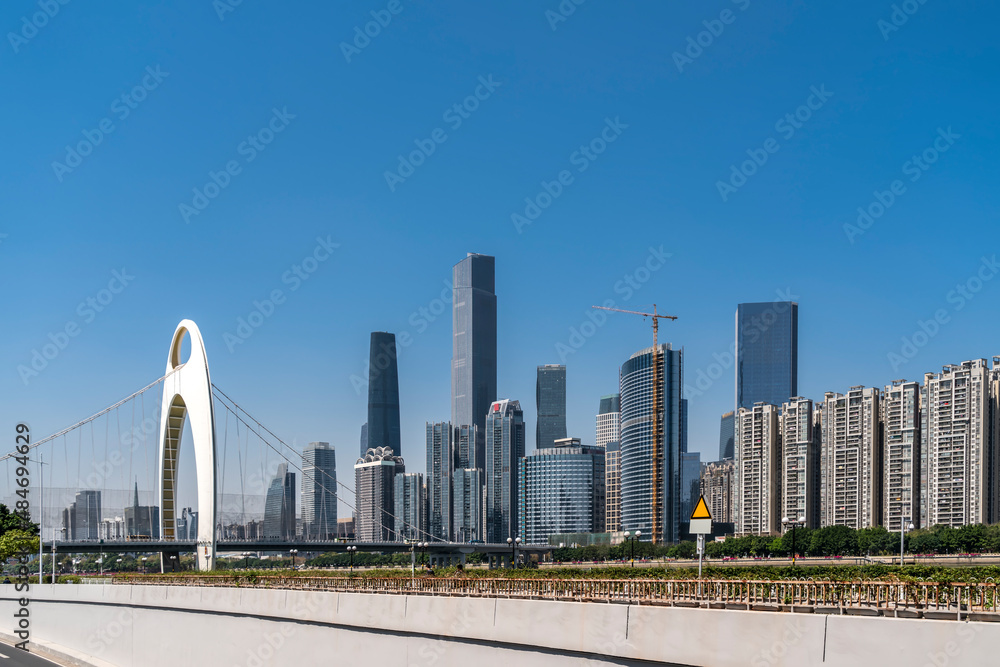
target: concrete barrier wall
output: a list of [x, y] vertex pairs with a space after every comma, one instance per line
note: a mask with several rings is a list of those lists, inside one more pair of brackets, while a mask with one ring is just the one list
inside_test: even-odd
[[[662, 664], [719, 666], [812, 665], [851, 666], [873, 664], [943, 667], [994, 664], [1000, 640], [1000, 624], [678, 608], [527, 600], [359, 594], [252, 589], [154, 586], [48, 585], [30, 589], [31, 641], [92, 665], [126, 667], [309, 665], [322, 664], [416, 667], [490, 667], [494, 665], [534, 667], [591, 664], [639, 665]], [[11, 633], [17, 596], [10, 585], [1, 585], [0, 604], [9, 623], [0, 632]]]

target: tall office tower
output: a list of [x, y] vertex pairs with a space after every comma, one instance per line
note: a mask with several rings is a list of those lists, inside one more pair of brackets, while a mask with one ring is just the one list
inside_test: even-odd
[[605, 447], [605, 481], [606, 499], [605, 520], [606, 530], [610, 532], [620, 532], [622, 519], [621, 508], [621, 460], [620, 441], [609, 441]]
[[479, 438], [477, 425], [462, 425], [454, 427], [454, 469], [476, 469], [483, 470], [485, 463], [477, 451], [476, 444]]
[[[679, 407], [679, 453], [683, 454], [688, 452], [688, 400], [681, 397]], [[699, 459], [700, 462], [700, 454]]]
[[760, 402], [751, 409], [739, 408], [736, 416], [735, 453], [735, 495], [733, 503], [735, 529], [736, 535], [761, 534], [776, 534], [781, 528], [781, 442], [777, 406]]
[[701, 464], [701, 454], [697, 452], [681, 452], [680, 457], [681, 474], [680, 495], [680, 523], [688, 523], [700, 496]]
[[160, 539], [161, 532], [159, 507], [153, 506], [141, 506], [139, 502], [138, 487], [136, 482], [134, 489], [134, 496], [133, 505], [124, 509], [125, 532], [127, 537], [147, 537], [151, 539]]
[[739, 303], [736, 314], [736, 408], [752, 408], [758, 401], [778, 406], [797, 394], [797, 346], [798, 304], [793, 302]]
[[940, 374], [926, 373], [924, 383], [926, 388], [929, 471], [928, 486], [929, 525], [945, 524], [954, 527], [970, 524], [997, 522], [996, 502], [997, 490], [996, 414], [991, 389], [1000, 370], [996, 360], [991, 371], [984, 358], [944, 367]]
[[[681, 393], [683, 389], [683, 350], [673, 350], [669, 344], [660, 344], [657, 356], [651, 347], [635, 353], [622, 365], [620, 373], [621, 429], [621, 525], [624, 530], [641, 530], [643, 539], [648, 537], [656, 543], [675, 542], [679, 539], [680, 503]], [[659, 420], [655, 418], [654, 395], [660, 396], [655, 411], [660, 413]], [[654, 365], [654, 356], [659, 357], [658, 370]]]
[[314, 442], [308, 444], [303, 454], [302, 473], [302, 510], [303, 534], [306, 539], [332, 539], [336, 536], [338, 503], [336, 469], [336, 451], [328, 442]]
[[620, 442], [620, 394], [605, 395], [600, 398], [599, 412], [596, 417], [596, 434], [595, 447], [605, 447], [611, 442]]
[[543, 544], [548, 542], [549, 535], [560, 533], [588, 533], [605, 531], [605, 452], [602, 448], [582, 446], [579, 438], [565, 438], [556, 440], [554, 447], [537, 450], [520, 461], [519, 481], [521, 506], [519, 512], [521, 528], [519, 533], [527, 544]]
[[193, 511], [192, 508], [187, 508], [187, 519], [189, 535], [189, 540], [197, 540], [198, 524], [198, 518], [199, 512]]
[[368, 392], [368, 448], [386, 447], [391, 448], [396, 456], [402, 456], [400, 444], [400, 416], [396, 343], [394, 334], [385, 332], [372, 332], [370, 343], [369, 379]]
[[508, 537], [518, 537], [518, 489], [517, 477], [520, 460], [525, 456], [525, 426], [519, 401], [504, 399], [491, 404], [485, 420], [486, 438], [486, 513], [487, 543], [504, 543]]
[[922, 527], [920, 501], [921, 436], [920, 383], [897, 380], [884, 387], [881, 404], [881, 415], [884, 457], [883, 480], [883, 515], [881, 523], [891, 532], [898, 532], [904, 524], [912, 523]]
[[731, 411], [722, 415], [720, 422], [719, 460], [734, 459], [735, 420], [735, 412]]
[[452, 536], [455, 541], [464, 543], [473, 540], [483, 540], [484, 533], [483, 512], [483, 472], [476, 468], [463, 468], [455, 470], [453, 474], [452, 513]]
[[486, 415], [497, 396], [497, 306], [495, 290], [495, 257], [471, 253], [453, 267], [453, 347], [451, 383], [452, 391], [451, 423], [456, 426], [467, 425], [477, 426], [477, 461], [485, 461]]
[[702, 464], [702, 472], [700, 493], [706, 500], [714, 523], [733, 524], [733, 497], [735, 486], [735, 462], [732, 458], [719, 461]]
[[101, 505], [101, 491], [93, 490], [85, 490], [77, 493], [74, 501], [67, 510], [63, 511], [63, 531], [68, 540], [100, 540], [99, 532], [102, 518]]
[[818, 430], [813, 401], [800, 397], [792, 397], [783, 404], [780, 416], [781, 457], [781, 516], [794, 520], [804, 519], [807, 527], [817, 529], [820, 525], [820, 448], [821, 434]]
[[382, 542], [397, 541], [395, 529], [395, 475], [405, 473], [405, 466], [402, 458], [394, 455], [390, 448], [369, 448], [364, 457], [358, 459], [354, 467], [356, 499], [355, 534], [357, 542]]
[[536, 386], [536, 406], [537, 412], [535, 449], [548, 449], [553, 447], [556, 440], [566, 438], [566, 365], [545, 365], [537, 367]]
[[187, 508], [183, 508], [181, 516], [176, 518], [176, 539], [184, 540], [188, 539]]
[[363, 457], [368, 448], [368, 422], [362, 425], [361, 431], [360, 442], [360, 448], [361, 456]]
[[394, 514], [395, 526], [394, 541], [413, 540], [427, 540], [428, 512], [428, 506], [423, 473], [403, 473], [394, 475], [394, 497], [395, 509]]
[[452, 474], [455, 462], [454, 445], [453, 439], [454, 435], [450, 422], [433, 423], [425, 422], [427, 490], [429, 509], [429, 526], [428, 531], [433, 537], [450, 541]]
[[295, 536], [296, 521], [295, 502], [295, 473], [288, 471], [286, 462], [278, 465], [276, 475], [272, 480], [266, 493], [264, 519], [264, 539], [269, 540], [292, 540]]
[[826, 392], [823, 406], [821, 454], [821, 484], [822, 526], [844, 525], [857, 529], [878, 525], [882, 522], [882, 467], [883, 459], [880, 426], [880, 393], [878, 389], [855, 386], [846, 395]]

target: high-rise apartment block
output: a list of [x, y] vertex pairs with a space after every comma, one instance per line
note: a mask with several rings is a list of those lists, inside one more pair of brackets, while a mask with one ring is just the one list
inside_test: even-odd
[[423, 473], [396, 473], [394, 477], [394, 517], [395, 529], [393, 537], [393, 541], [416, 540], [422, 540], [426, 539], [428, 523], [428, 506]]
[[364, 457], [358, 459], [355, 465], [356, 514], [355, 521], [355, 535], [357, 540], [363, 542], [377, 542], [398, 541], [395, 530], [395, 475], [405, 473], [405, 466], [402, 458], [394, 455], [390, 448], [369, 448]]
[[781, 462], [781, 517], [796, 521], [804, 521], [804, 526], [817, 529], [820, 525], [820, 468], [821, 434], [818, 417], [812, 400], [799, 397], [792, 397], [783, 404], [780, 416]]
[[733, 520], [732, 512], [735, 483], [735, 462], [732, 458], [719, 461], [702, 464], [701, 487], [700, 493], [706, 500], [714, 523], [732, 524]]
[[445, 540], [450, 540], [452, 497], [452, 474], [454, 467], [454, 432], [449, 422], [431, 423], [425, 423], [427, 490], [429, 506], [429, 532], [433, 537]]
[[508, 537], [518, 537], [518, 523], [517, 514], [519, 506], [517, 477], [519, 464], [525, 453], [525, 428], [522, 411], [518, 401], [505, 399], [491, 404], [485, 420], [486, 440], [486, 512], [487, 542], [496, 543], [504, 542]]
[[302, 455], [302, 509], [303, 535], [308, 539], [334, 539], [337, 531], [337, 501], [336, 451], [328, 442], [314, 442], [308, 444]]
[[822, 416], [821, 476], [822, 526], [843, 525], [857, 529], [882, 524], [882, 474], [883, 458], [880, 423], [880, 393], [878, 388], [851, 387], [846, 395], [830, 392], [825, 393]]
[[781, 523], [781, 456], [778, 407], [760, 402], [749, 408], [740, 408], [736, 415], [735, 454], [735, 483], [736, 491], [733, 506], [736, 535], [773, 534], [779, 531]]
[[520, 461], [520, 535], [529, 544], [547, 543], [549, 535], [563, 533], [582, 533], [605, 532], [605, 452], [602, 448], [582, 446], [578, 438], [556, 439], [554, 447], [537, 450]]
[[485, 534], [483, 513], [484, 501], [484, 495], [483, 472], [476, 468], [462, 468], [455, 470], [453, 474], [452, 513], [452, 533], [454, 541], [463, 542], [468, 542], [472, 540], [481, 540]]
[[536, 388], [536, 407], [537, 411], [536, 432], [536, 449], [543, 449], [552, 448], [556, 440], [566, 438], [566, 365], [545, 365], [537, 367]]

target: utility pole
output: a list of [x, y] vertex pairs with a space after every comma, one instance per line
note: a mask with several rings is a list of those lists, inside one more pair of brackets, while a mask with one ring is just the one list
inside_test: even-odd
[[677, 320], [677, 316], [658, 314], [656, 304], [653, 304], [653, 313], [598, 306], [592, 306], [592, 308], [638, 315], [652, 318], [653, 338], [653, 392], [652, 396], [653, 406], [653, 426], [652, 469], [653, 473], [652, 498], [652, 544], [658, 544], [662, 535], [661, 492], [663, 481], [663, 458], [661, 454], [661, 446], [662, 438], [661, 427], [663, 410], [660, 397], [661, 369], [660, 352], [658, 346], [658, 323], [660, 319]]

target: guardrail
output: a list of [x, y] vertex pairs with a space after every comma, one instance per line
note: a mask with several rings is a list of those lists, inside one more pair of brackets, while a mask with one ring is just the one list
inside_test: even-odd
[[423, 576], [412, 578], [273, 576], [236, 573], [230, 575], [174, 575], [168, 576], [121, 574], [113, 576], [112, 583], [220, 587], [276, 588], [298, 590], [384, 594], [410, 594], [452, 596], [498, 597], [576, 601], [802, 612], [855, 613], [863, 610], [874, 615], [905, 615], [926, 616], [930, 611], [935, 618], [953, 617], [959, 620], [965, 615], [998, 614], [1000, 607], [996, 583], [869, 582], [705, 580], [490, 578], [467, 577], [435, 578]]

